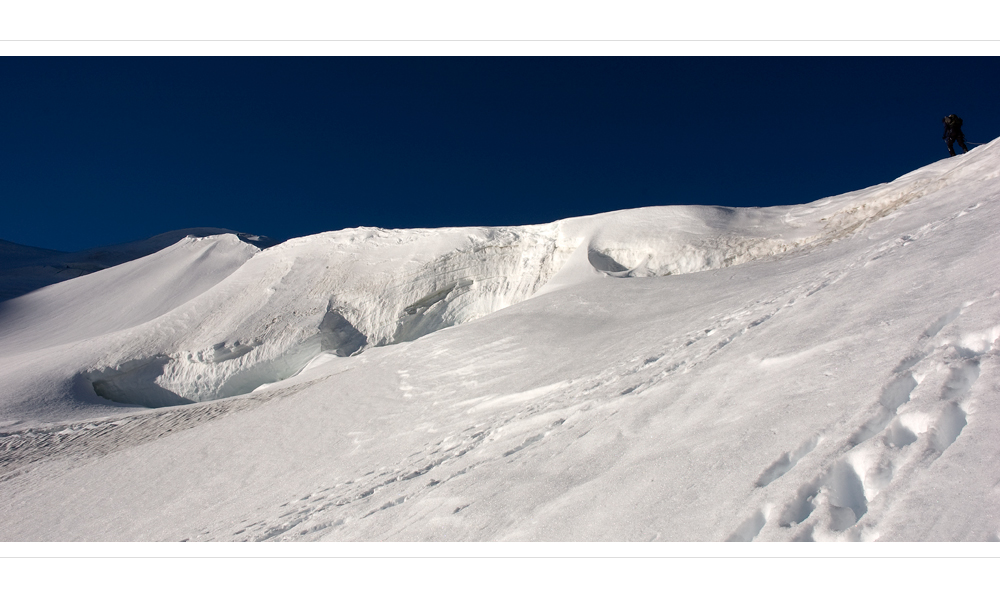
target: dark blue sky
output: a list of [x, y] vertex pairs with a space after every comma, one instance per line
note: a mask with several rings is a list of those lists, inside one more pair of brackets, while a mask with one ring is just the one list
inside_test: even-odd
[[678, 204], [757, 206], [802, 203], [880, 183], [948, 155], [941, 137], [943, 115], [960, 114], [968, 141], [987, 142], [1000, 135], [1000, 58], [345, 58], [1, 58], [0, 63], [0, 239], [52, 249], [73, 250], [134, 240], [179, 228], [213, 225], [280, 239], [362, 225], [392, 228], [527, 224], [639, 206]]

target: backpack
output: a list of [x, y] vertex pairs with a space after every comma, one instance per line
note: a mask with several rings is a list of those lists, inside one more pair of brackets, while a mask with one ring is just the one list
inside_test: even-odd
[[959, 129], [962, 125], [962, 119], [957, 116], [957, 115], [953, 114], [944, 118], [944, 123], [950, 127], [954, 129]]

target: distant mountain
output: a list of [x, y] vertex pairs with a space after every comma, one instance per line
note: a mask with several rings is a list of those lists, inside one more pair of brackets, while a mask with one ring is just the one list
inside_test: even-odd
[[276, 242], [266, 237], [219, 228], [200, 227], [170, 231], [139, 241], [94, 248], [76, 252], [66, 252], [26, 246], [0, 240], [0, 301], [11, 299], [46, 286], [121, 264], [159, 251], [176, 243], [187, 236], [204, 237], [229, 233], [236, 234], [242, 241], [260, 248], [272, 247]]

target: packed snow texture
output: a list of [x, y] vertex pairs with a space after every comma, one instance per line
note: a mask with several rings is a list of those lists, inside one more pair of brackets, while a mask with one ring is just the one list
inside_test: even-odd
[[1000, 324], [996, 223], [1000, 218], [1000, 145], [996, 142], [871, 188], [798, 206], [745, 209], [693, 206], [643, 208], [524, 227], [391, 230], [360, 228], [302, 237], [262, 250], [231, 234], [186, 238], [160, 252], [0, 302], [0, 540], [997, 540], [1000, 528], [1000, 417], [995, 356]]

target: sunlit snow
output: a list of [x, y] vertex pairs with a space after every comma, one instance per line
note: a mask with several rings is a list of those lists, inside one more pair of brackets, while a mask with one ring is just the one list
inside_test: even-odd
[[0, 302], [0, 540], [976, 540], [1000, 540], [1000, 376], [995, 369], [1000, 328], [1000, 241], [1000, 141], [870, 188], [797, 206], [744, 209], [695, 206], [650, 207], [522, 227], [391, 230], [364, 227], [299, 238], [262, 250], [233, 234], [188, 238], [150, 255]]

